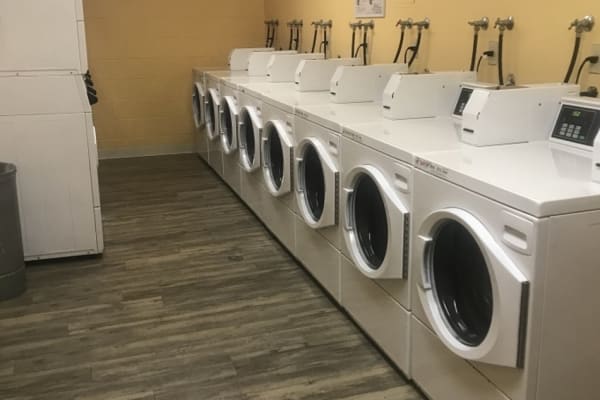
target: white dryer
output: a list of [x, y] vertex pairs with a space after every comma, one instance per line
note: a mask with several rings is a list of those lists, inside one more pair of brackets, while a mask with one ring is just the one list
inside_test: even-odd
[[410, 331], [409, 326], [411, 305], [410, 264], [410, 239], [414, 185], [413, 180], [415, 155], [423, 152], [436, 151], [462, 147], [455, 133], [452, 120], [448, 117], [431, 119], [395, 121], [382, 119], [372, 122], [345, 126], [342, 141], [342, 174], [340, 182], [340, 223], [343, 235], [341, 265], [341, 303], [353, 318], [407, 376], [411, 376], [410, 359]]
[[600, 102], [579, 99], [564, 99], [547, 141], [489, 147], [466, 146], [460, 150], [419, 155], [414, 179], [412, 280], [414, 285], [412, 330], [413, 378], [431, 399], [459, 399], [546, 400], [595, 398], [599, 392], [600, 346], [598, 339], [600, 297], [595, 295], [600, 277], [598, 269], [597, 246], [600, 229], [600, 185], [592, 181], [594, 165], [592, 148], [600, 127]]
[[[404, 372], [410, 375], [409, 352], [398, 347], [400, 338], [407, 341], [410, 336], [405, 317], [412, 307], [410, 292], [410, 275], [407, 266], [411, 257], [410, 249], [412, 198], [415, 189], [413, 184], [414, 164], [418, 154], [471, 147], [462, 143], [455, 126], [460, 116], [449, 117], [455, 102], [463, 99], [456, 90], [460, 98], [452, 102], [446, 101], [445, 117], [397, 120], [381, 119], [368, 123], [349, 125], [344, 126], [342, 192], [340, 197], [346, 246], [342, 248], [342, 304], [364, 329], [390, 356]], [[359, 233], [358, 222], [364, 219], [361, 208], [368, 210], [366, 206], [356, 208], [357, 190], [363, 182], [368, 181], [365, 172], [372, 171], [372, 181], [378, 173], [379, 181], [371, 192], [380, 194], [373, 199], [388, 199], [383, 214], [387, 219], [388, 226], [387, 233], [395, 231], [393, 243], [375, 245], [369, 241], [376, 237], [375, 233]], [[395, 339], [371, 317], [378, 312], [385, 320], [395, 324], [397, 330]], [[521, 93], [513, 91], [512, 101], [517, 104], [526, 105], [532, 101], [528, 98], [523, 101]], [[490, 106], [488, 112], [494, 111], [497, 115], [501, 116], [504, 108]], [[555, 91], [552, 103], [556, 106], [562, 89]], [[402, 110], [390, 109], [396, 117], [403, 115]], [[395, 96], [394, 104], [403, 104], [404, 100]], [[534, 118], [542, 112], [540, 107], [537, 113], [532, 113], [528, 116]], [[522, 118], [521, 123], [528, 123], [527, 118]], [[384, 255], [376, 256], [376, 249]], [[409, 116], [415, 111], [409, 109]], [[374, 217], [367, 221], [374, 223]], [[426, 104], [421, 99], [417, 103]]]
[[[206, 129], [209, 139], [209, 164], [222, 178], [225, 172], [223, 163], [227, 161], [231, 164], [232, 157], [224, 157], [223, 146], [221, 140], [221, 116], [226, 114], [221, 112], [221, 107], [228, 107], [227, 103], [223, 98], [222, 90], [227, 90], [231, 95], [231, 90], [236, 90], [242, 84], [267, 82], [268, 78], [266, 74], [272, 64], [278, 65], [277, 71], [286, 72], [291, 75], [289, 79], [290, 85], [293, 80], [293, 73], [304, 55], [298, 55], [293, 62], [288, 61], [289, 52], [279, 52], [263, 51], [251, 52], [245, 51], [242, 53], [248, 56], [248, 71], [241, 70], [233, 71], [210, 71], [205, 73], [207, 89], [204, 114]], [[265, 73], [261, 75], [251, 76], [249, 70], [262, 70], [264, 67]], [[279, 60], [287, 60], [281, 64]]]
[[380, 104], [370, 103], [302, 105], [297, 107], [294, 120], [296, 149], [294, 154], [295, 196], [298, 213], [296, 228], [296, 242], [298, 258], [334, 298], [341, 300], [340, 281], [340, 251], [343, 241], [340, 222], [339, 195], [342, 165], [342, 144], [340, 139], [342, 124], [361, 121], [369, 121], [381, 118]]
[[[316, 105], [302, 104], [296, 107], [294, 122], [296, 147], [294, 156], [295, 194], [298, 210], [296, 229], [296, 248], [299, 259], [312, 274], [336, 300], [341, 301], [340, 270], [342, 239], [339, 204], [342, 153], [340, 136], [344, 124], [361, 121], [365, 122], [381, 118], [381, 104], [376, 100], [380, 99], [386, 82], [391, 75], [407, 67], [398, 64], [361, 67], [339, 66], [330, 81], [329, 99], [351, 104], [336, 104], [325, 102]], [[376, 80], [378, 89], [370, 85], [360, 85], [356, 82]]]
[[[293, 92], [298, 86], [309, 87], [314, 90], [327, 90], [328, 84], [322, 82], [333, 72], [329, 64], [335, 65], [347, 63], [349, 61], [337, 62], [330, 62], [326, 60], [303, 60], [297, 65], [295, 82], [271, 83], [260, 82], [254, 76], [246, 79], [234, 78], [230, 80], [236, 83], [239, 91], [239, 102], [240, 106], [238, 130], [238, 144], [240, 160], [240, 165], [242, 170], [241, 183], [241, 197], [262, 221], [264, 218], [264, 203], [265, 199], [273, 202], [272, 195], [267, 191], [262, 173], [258, 173], [262, 165], [262, 135], [264, 123], [262, 113], [262, 98], [270, 97], [272, 93]], [[263, 54], [257, 54], [256, 59], [266, 59]], [[259, 69], [255, 61], [253, 70]], [[266, 210], [270, 211], [273, 207], [269, 206]], [[321, 67], [321, 73], [315, 71]], [[274, 204], [279, 207], [279, 202]]]
[[271, 92], [262, 96], [263, 105], [262, 109], [263, 127], [261, 139], [262, 169], [265, 187], [269, 195], [265, 198], [265, 224], [286, 247], [295, 255], [301, 258], [297, 253], [294, 229], [297, 209], [294, 194], [294, 178], [293, 171], [295, 136], [294, 129], [294, 109], [301, 104], [314, 104], [325, 103], [329, 100], [327, 92], [308, 92], [304, 93], [286, 90], [279, 92]]

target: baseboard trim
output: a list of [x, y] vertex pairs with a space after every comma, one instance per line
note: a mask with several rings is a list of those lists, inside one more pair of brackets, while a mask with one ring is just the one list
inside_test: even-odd
[[150, 156], [168, 155], [177, 154], [185, 154], [194, 153], [195, 151], [193, 144], [186, 144], [182, 145], [147, 146], [126, 148], [108, 149], [98, 149], [99, 160], [123, 158], [130, 158]]

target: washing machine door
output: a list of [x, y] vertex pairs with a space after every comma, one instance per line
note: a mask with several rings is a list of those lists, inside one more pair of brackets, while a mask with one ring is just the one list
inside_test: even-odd
[[221, 142], [224, 153], [229, 155], [235, 152], [238, 147], [238, 111], [236, 101], [232, 96], [224, 96], [221, 100], [219, 109]]
[[420, 278], [418, 287], [419, 297], [430, 323], [443, 343], [453, 352], [462, 358], [507, 367], [523, 367], [529, 292], [529, 282], [496, 242], [484, 225], [471, 214], [462, 209], [450, 208], [433, 213], [424, 221], [418, 233], [414, 256]]
[[355, 265], [366, 276], [373, 279], [404, 279], [408, 278], [409, 232], [410, 222], [408, 209], [397, 196], [392, 186], [379, 169], [370, 165], [364, 165], [353, 168], [345, 177], [342, 192], [344, 208], [343, 215], [344, 221], [343, 226], [346, 243]]
[[240, 163], [243, 169], [247, 172], [252, 172], [257, 170], [261, 165], [261, 159], [260, 146], [263, 127], [260, 112], [256, 107], [250, 106], [244, 106], [241, 110], [239, 116], [238, 128]]
[[304, 220], [310, 227], [317, 229], [336, 225], [338, 220], [338, 205], [339, 171], [323, 143], [318, 139], [313, 137], [304, 139], [297, 144], [296, 151], [295, 167], [296, 175], [296, 197], [299, 208]]
[[218, 117], [218, 113], [220, 102], [220, 95], [216, 89], [209, 89], [208, 96], [206, 96], [205, 105], [205, 117], [207, 133], [210, 140], [216, 139], [219, 135], [218, 125], [219, 121]]
[[278, 197], [291, 192], [292, 188], [293, 143], [290, 136], [290, 129], [285, 122], [278, 120], [270, 120], [265, 125], [263, 130], [262, 141], [263, 173], [267, 189], [273, 196]]
[[202, 127], [205, 123], [204, 108], [205, 97], [205, 93], [204, 89], [200, 83], [195, 83], [193, 88], [192, 95], [192, 108], [195, 126], [198, 129]]

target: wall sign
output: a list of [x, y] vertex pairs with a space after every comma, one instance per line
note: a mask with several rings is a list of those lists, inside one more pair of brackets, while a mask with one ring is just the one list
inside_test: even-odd
[[355, 10], [355, 18], [384, 17], [385, 15], [385, 0], [351, 0], [354, 2]]

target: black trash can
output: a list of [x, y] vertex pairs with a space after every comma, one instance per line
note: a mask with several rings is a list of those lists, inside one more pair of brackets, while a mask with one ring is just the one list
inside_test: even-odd
[[16, 166], [12, 164], [0, 162], [0, 300], [4, 300], [16, 297], [23, 293], [26, 288], [25, 266], [20, 224], [17, 192], [16, 179]]

